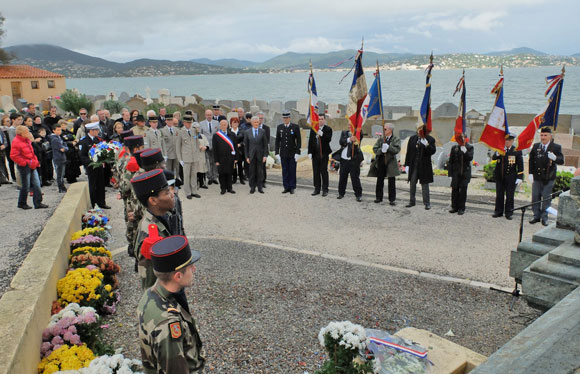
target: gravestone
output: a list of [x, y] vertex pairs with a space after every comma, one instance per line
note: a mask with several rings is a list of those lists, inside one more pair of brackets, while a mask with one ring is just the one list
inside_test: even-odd
[[340, 149], [341, 147], [339, 142], [340, 140], [341, 132], [339, 131], [333, 131], [331, 140], [330, 145], [332, 152], [334, 152]]
[[97, 100], [93, 100], [93, 109], [96, 114], [96, 111], [104, 108], [104, 99], [95, 99]]
[[182, 96], [176, 96], [174, 97], [170, 97], [169, 100], [169, 104], [177, 105], [179, 106], [183, 106], [184, 104], [184, 97]]
[[274, 112], [281, 113], [283, 110], [283, 104], [282, 102], [277, 100], [274, 100], [269, 103], [269, 110], [270, 112]]
[[474, 166], [474, 170], [478, 171], [482, 171], [484, 166], [488, 163], [490, 162], [491, 158], [488, 153], [489, 149], [484, 144], [480, 143], [475, 143], [474, 145], [473, 143], [474, 149], [474, 156], [473, 161], [475, 161], [478, 165], [479, 166]]
[[15, 107], [11, 96], [5, 95], [4, 95], [0, 97], [0, 109], [5, 110], [3, 111], [7, 113], [12, 110], [16, 112], [16, 107]]
[[147, 105], [149, 105], [154, 102], [153, 101], [151, 98], [151, 90], [149, 86], [147, 86], [145, 90], [146, 92], [146, 96], [145, 101]]
[[250, 111], [250, 101], [246, 100], [241, 100], [242, 104], [243, 107], [246, 112]]
[[289, 101], [286, 101], [284, 104], [285, 109], [290, 110], [295, 109], [293, 110], [297, 109], [297, 101], [293, 100]]
[[458, 108], [455, 104], [449, 103], [444, 103], [439, 106], [432, 112], [433, 114], [433, 118], [440, 117], [456, 117], [458, 112]]
[[250, 105], [250, 112], [255, 115], [256, 113], [260, 111], [260, 107], [256, 105]]
[[243, 102], [240, 100], [236, 100], [231, 102], [232, 108], [236, 108], [234, 109], [240, 108], [244, 108]]
[[328, 105], [324, 102], [319, 100], [318, 103], [318, 107], [319, 113], [322, 112], [326, 112], [327, 106]]
[[232, 108], [232, 101], [230, 100], [219, 100], [219, 104], [223, 107]]
[[301, 99], [297, 101], [297, 108], [296, 108], [298, 112], [305, 115], [308, 113], [309, 105], [309, 99]]
[[343, 115], [341, 107], [340, 109], [340, 104], [337, 104], [331, 103], [327, 105], [327, 115], [331, 117], [332, 118], [342, 117]]
[[205, 99], [204, 98], [201, 102], [201, 103], [204, 107], [209, 108], [211, 109], [214, 104], [215, 104], [215, 100]]
[[403, 140], [411, 136], [416, 134], [416, 131], [408, 130], [404, 129], [400, 129], [402, 130], [399, 130], [399, 136], [400, 140]]
[[183, 105], [186, 106], [192, 104], [197, 104], [197, 99], [196, 97], [192, 95], [193, 96], [185, 96], [184, 98]]
[[264, 100], [254, 100], [256, 106], [257, 105], [260, 109], [260, 111], [268, 111], [268, 103]]
[[171, 100], [170, 101], [171, 97], [170, 90], [168, 89], [161, 89], [158, 91], [159, 97], [159, 102], [163, 104], [164, 105], [169, 105]]
[[141, 112], [143, 112], [147, 106], [146, 102], [141, 98], [139, 97], [134, 97], [129, 99], [126, 103], [126, 104], [129, 108], [138, 110]]
[[95, 95], [94, 100], [101, 100], [105, 101], [107, 99], [105, 95]]
[[373, 138], [377, 138], [382, 136], [383, 134], [383, 130], [382, 132], [383, 127], [380, 125], [373, 125], [371, 128], [371, 134]]
[[116, 101], [118, 100], [116, 94], [114, 92], [110, 92], [106, 95], [106, 100], [112, 101]]
[[119, 96], [119, 101], [123, 103], [126, 103], [130, 98], [129, 94], [127, 92], [123, 91]]
[[436, 151], [432, 159], [435, 160], [435, 168], [437, 169], [444, 170], [445, 168], [445, 164], [449, 158], [448, 153], [445, 152], [444, 147], [436, 147]]

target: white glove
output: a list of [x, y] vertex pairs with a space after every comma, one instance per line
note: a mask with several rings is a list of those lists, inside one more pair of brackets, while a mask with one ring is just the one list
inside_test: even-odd
[[500, 155], [497, 151], [494, 153], [495, 157], [499, 157]]
[[237, 153], [234, 151], [232, 151], [231, 154], [234, 155]]
[[463, 153], [466, 153], [467, 152], [467, 148], [465, 146], [461, 146], [460, 148]]
[[295, 162], [297, 162], [300, 156], [299, 154], [295, 154], [294, 158], [295, 160]]
[[279, 154], [275, 155], [275, 156], [277, 163], [281, 163], [281, 159]]
[[405, 166], [405, 173], [408, 174], [409, 174], [409, 166]]
[[163, 157], [165, 162], [167, 162], [168, 158], [169, 157], [165, 156]]
[[516, 179], [515, 184], [517, 185], [515, 186], [519, 186], [522, 182], [522, 179]]
[[184, 166], [184, 161], [180, 160], [179, 162], [182, 167]]
[[389, 144], [385, 143], [382, 146], [382, 150], [381, 148], [382, 153], [386, 153], [387, 152], [389, 148]]
[[524, 156], [528, 155], [530, 150], [529, 149], [525, 149], [523, 150], [522, 151], [522, 156]]
[[322, 137], [323, 135], [323, 131], [321, 130], [320, 129], [317, 133], [319, 137]]
[[534, 181], [533, 176], [532, 174], [529, 174], [528, 177], [529, 182], [532, 183], [533, 183], [533, 179]]
[[420, 141], [424, 146], [428, 146], [428, 142], [426, 138], [422, 138]]
[[309, 159], [312, 160], [312, 154], [308, 154]]
[[557, 157], [556, 156], [553, 152], [548, 152], [548, 154], [547, 154], [549, 159], [553, 161], [555, 161]]

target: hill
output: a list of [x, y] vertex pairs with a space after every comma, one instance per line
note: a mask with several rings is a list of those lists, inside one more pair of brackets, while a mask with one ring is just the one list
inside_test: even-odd
[[249, 61], [245, 60], [231, 59], [223, 59], [213, 60], [205, 58], [200, 58], [194, 59], [188, 61], [209, 65], [214, 65], [226, 67], [244, 69], [253, 67], [259, 64], [258, 62]]
[[531, 48], [525, 47], [518, 47], [520, 48], [516, 48], [506, 51], [499, 51], [486, 53], [486, 55], [493, 56], [498, 56], [519, 55], [525, 54], [527, 55], [542, 56], [546, 56], [549, 54], [539, 51], [535, 50]]

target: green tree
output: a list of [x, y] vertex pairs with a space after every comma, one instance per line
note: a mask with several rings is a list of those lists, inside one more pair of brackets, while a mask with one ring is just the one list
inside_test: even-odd
[[80, 109], [83, 108], [88, 109], [86, 110], [91, 111], [93, 107], [93, 103], [87, 98], [85, 94], [79, 94], [78, 92], [68, 89], [61, 95], [61, 99], [57, 101], [59, 107], [66, 111], [71, 112], [78, 116]]
[[110, 112], [111, 114], [120, 113], [123, 108], [123, 104], [121, 102], [113, 100], [108, 100], [103, 103], [104, 108]]
[[[15, 56], [12, 54], [6, 51], [2, 48], [0, 48], [0, 63], [4, 64], [8, 64]], [[0, 12], [0, 42], [3, 37], [5, 33], [4, 27], [3, 29], [5, 19]], [[1, 42], [0, 45], [1, 47]]]

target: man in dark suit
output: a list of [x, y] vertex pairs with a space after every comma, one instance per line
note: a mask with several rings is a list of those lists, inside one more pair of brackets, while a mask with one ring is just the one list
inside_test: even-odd
[[298, 158], [300, 154], [301, 142], [301, 136], [300, 129], [298, 125], [290, 122], [290, 111], [284, 111], [282, 115], [283, 117], [283, 123], [277, 126], [275, 145], [275, 152], [277, 160], [281, 163], [284, 189], [282, 193], [289, 193], [293, 194], [296, 187], [296, 166]]
[[212, 106], [213, 114], [212, 119], [218, 122], [218, 123], [222, 121], [220, 120], [226, 119], [227, 121], [227, 117], [222, 114], [221, 111], [221, 107], [219, 104], [215, 104]]
[[[534, 144], [529, 156], [529, 168], [530, 178], [533, 174], [532, 195], [532, 203], [539, 202], [540, 200], [549, 198], [551, 194], [556, 177], [557, 165], [563, 165], [564, 159], [560, 145], [553, 142], [552, 137], [552, 132], [550, 127], [542, 127], [540, 136], [541, 142]], [[541, 221], [544, 226], [547, 226], [548, 216], [547, 210], [551, 205], [551, 199], [541, 203], [537, 203], [532, 206], [534, 217], [528, 223], [533, 224]]]
[[452, 178], [451, 183], [452, 192], [451, 199], [451, 208], [448, 213], [458, 213], [458, 215], [463, 215], [465, 211], [465, 207], [468, 185], [471, 178], [471, 163], [473, 159], [474, 151], [473, 146], [466, 141], [463, 134], [456, 134], [457, 145], [453, 146], [450, 152], [448, 176]]
[[237, 140], [235, 135], [230, 131], [228, 131], [228, 122], [225, 118], [219, 123], [220, 129], [213, 135], [212, 144], [213, 159], [217, 168], [219, 178], [219, 182], [222, 196], [226, 191], [230, 193], [235, 193], [232, 188], [232, 174], [234, 171], [234, 161], [237, 155]]
[[319, 115], [319, 129], [316, 133], [312, 128], [310, 131], [308, 146], [308, 153], [309, 157], [312, 161], [313, 177], [314, 191], [311, 196], [317, 196], [322, 190], [322, 196], [324, 197], [328, 195], [329, 184], [328, 167], [329, 155], [331, 152], [330, 144], [333, 131], [329, 126], [326, 126], [325, 113], [321, 112]]
[[339, 194], [337, 199], [342, 199], [345, 194], [348, 177], [350, 175], [352, 185], [356, 198], [356, 202], [362, 202], [362, 187], [360, 181], [360, 165], [364, 158], [360, 146], [363, 136], [362, 131], [360, 137], [360, 141], [350, 131], [346, 130], [341, 132], [339, 143], [342, 147], [340, 151], [340, 163], [338, 192]]
[[85, 127], [88, 132], [87, 136], [81, 139], [79, 143], [79, 156], [82, 163], [85, 168], [88, 178], [90, 198], [92, 207], [96, 205], [104, 209], [110, 209], [110, 207], [106, 205], [105, 198], [105, 183], [104, 166], [94, 167], [90, 165], [92, 161], [90, 160], [89, 152], [93, 145], [102, 142], [103, 140], [97, 136], [100, 130], [98, 122], [85, 125]]
[[[500, 217], [505, 214], [506, 219], [511, 220], [513, 213], [515, 188], [522, 183], [524, 171], [523, 164], [523, 158], [521, 152], [516, 150], [513, 145], [515, 136], [512, 134], [508, 134], [505, 141], [505, 154], [501, 155], [496, 151], [492, 157], [492, 160], [497, 160], [494, 172], [494, 177], [496, 184], [496, 191], [495, 208], [492, 217], [495, 218]], [[505, 202], [505, 210], [504, 207], [504, 200]]]
[[436, 152], [435, 139], [429, 135], [423, 135], [423, 126], [421, 125], [416, 134], [410, 137], [407, 146], [407, 151], [405, 161], [405, 168], [410, 184], [410, 202], [405, 207], [411, 207], [415, 206], [415, 200], [416, 186], [417, 182], [421, 183], [423, 203], [426, 210], [431, 210], [429, 190], [429, 183], [433, 183], [433, 174], [431, 156]]
[[[271, 136], [270, 127], [264, 123], [265, 114], [262, 112], [258, 112], [257, 114], [260, 121], [260, 123], [259, 128], [263, 130], [264, 130], [267, 141], [267, 154], [269, 154], [270, 148], [270, 142]], [[267, 172], [266, 168], [266, 164], [264, 161], [263, 166], [263, 177], [262, 175], [263, 180], [262, 181], [263, 187], [266, 187]]]
[[259, 193], [263, 193], [263, 172], [268, 153], [267, 142], [265, 131], [259, 128], [260, 122], [259, 117], [255, 116], [251, 120], [252, 128], [246, 131], [244, 135], [244, 146], [246, 154], [246, 161], [249, 166], [249, 175], [250, 193], [254, 194], [257, 185]]

